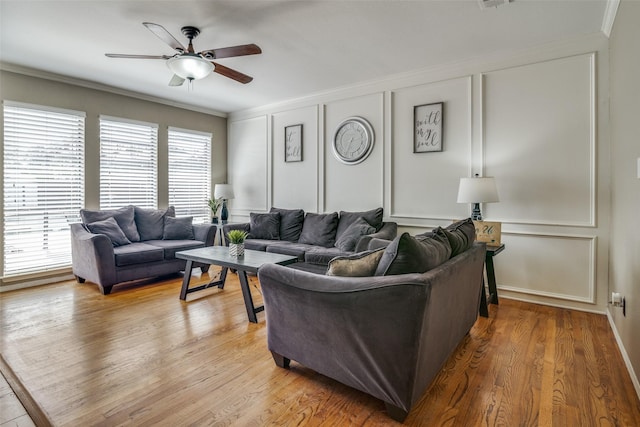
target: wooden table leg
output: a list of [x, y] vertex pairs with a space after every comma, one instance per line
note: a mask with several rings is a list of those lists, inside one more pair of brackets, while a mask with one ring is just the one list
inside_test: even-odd
[[482, 281], [481, 294], [481, 298], [479, 312], [480, 316], [485, 317], [489, 317], [488, 312], [488, 307], [486, 295], [485, 283], [484, 279], [484, 275], [483, 273]]
[[257, 323], [257, 318], [256, 313], [264, 310], [264, 306], [254, 307], [253, 300], [251, 294], [246, 272], [238, 269], [237, 273], [239, 277], [240, 282], [244, 300], [247, 313], [249, 321], [253, 323]]
[[190, 282], [192, 267], [192, 263], [194, 263], [190, 260], [187, 260], [184, 272], [183, 281], [180, 294], [180, 300], [186, 300], [186, 296], [188, 292], [189, 282]]
[[490, 298], [489, 299], [489, 303], [495, 304], [499, 304], [498, 297], [496, 280], [494, 268], [493, 257], [486, 257], [486, 267], [488, 283], [489, 293]]

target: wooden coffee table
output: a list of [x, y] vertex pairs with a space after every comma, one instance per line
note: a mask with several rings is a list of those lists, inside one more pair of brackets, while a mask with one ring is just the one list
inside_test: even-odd
[[[287, 265], [297, 262], [297, 257], [253, 250], [245, 250], [244, 257], [233, 257], [229, 255], [229, 248], [225, 246], [212, 246], [176, 252], [176, 258], [187, 260], [180, 296], [180, 300], [186, 300], [187, 294], [215, 286], [223, 290], [228, 269], [235, 269], [239, 277], [247, 314], [250, 322], [257, 323], [257, 318], [256, 314], [264, 310], [264, 306], [255, 307], [253, 302], [247, 277], [247, 273], [257, 273], [260, 267], [265, 264], [274, 264]], [[189, 288], [192, 266], [193, 262], [222, 266], [220, 279], [207, 284]]]

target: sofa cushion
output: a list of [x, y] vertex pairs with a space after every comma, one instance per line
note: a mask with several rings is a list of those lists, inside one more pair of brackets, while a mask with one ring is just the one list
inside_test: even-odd
[[248, 237], [249, 238], [272, 240], [280, 240], [280, 213], [275, 212], [273, 213], [250, 213], [250, 231]]
[[304, 219], [304, 210], [298, 209], [291, 210], [272, 207], [270, 212], [276, 212], [280, 213], [280, 240], [294, 242], [298, 241], [302, 230]]
[[473, 245], [476, 236], [475, 225], [470, 217], [464, 220], [458, 221], [450, 225], [443, 230], [449, 241], [452, 248], [452, 253], [451, 258], [469, 249]]
[[305, 254], [305, 262], [309, 263], [325, 265], [325, 266], [334, 258], [340, 256], [347, 256], [353, 254], [352, 252], [345, 252], [335, 247], [327, 248], [315, 246], [308, 250]]
[[375, 272], [376, 276], [392, 275], [408, 273], [423, 273], [443, 263], [449, 259], [451, 254], [451, 249], [447, 237], [441, 233], [437, 233], [430, 237], [421, 236], [417, 238], [409, 235], [409, 233], [405, 232], [390, 243], [385, 250]]
[[127, 245], [114, 248], [115, 264], [120, 267], [130, 265], [159, 261], [163, 261], [164, 257], [163, 249], [146, 243], [139, 242], [135, 242]]
[[274, 240], [256, 239], [246, 239], [244, 243], [245, 243], [245, 249], [260, 251], [266, 251], [266, 249], [269, 245], [274, 244]]
[[183, 217], [177, 218], [169, 217], [165, 217], [164, 226], [163, 240], [193, 240], [195, 239], [192, 225], [193, 217]]
[[351, 224], [361, 217], [365, 219], [377, 232], [382, 227], [383, 213], [383, 207], [363, 212], [351, 212], [341, 211], [337, 231], [337, 238], [340, 238], [342, 234], [346, 231]]
[[363, 217], [358, 217], [355, 221], [351, 223], [347, 229], [342, 232], [342, 234], [338, 234], [335, 246], [344, 251], [354, 251], [357, 243], [361, 236], [376, 233], [376, 228], [369, 224]]
[[163, 249], [164, 257], [165, 260], [171, 260], [175, 259], [175, 253], [179, 251], [198, 248], [205, 247], [204, 242], [196, 240], [153, 240], [144, 242], [149, 245], [155, 246]]
[[329, 263], [326, 275], [335, 276], [362, 277], [372, 276], [374, 275], [379, 262], [384, 252], [384, 247], [376, 250], [357, 253], [352, 255], [333, 258]]
[[110, 217], [103, 220], [86, 224], [86, 226], [91, 233], [98, 234], [103, 234], [109, 237], [113, 246], [115, 247], [130, 244], [131, 242], [126, 236], [113, 217]]
[[305, 261], [305, 253], [315, 247], [314, 246], [305, 244], [283, 241], [278, 242], [267, 245], [266, 252], [275, 253], [292, 256], [296, 256], [300, 262]]
[[333, 246], [334, 247], [338, 222], [338, 214], [334, 212], [335, 213], [323, 214], [307, 213], [304, 222], [301, 234], [298, 242], [307, 244], [320, 246], [329, 248]]
[[137, 207], [134, 207], [135, 217], [135, 221], [140, 238], [141, 241], [154, 240], [158, 240], [163, 238], [165, 217], [175, 217], [175, 209], [172, 205], [166, 209], [148, 209]]
[[134, 206], [131, 205], [113, 210], [95, 210], [81, 209], [80, 213], [82, 221], [85, 225], [91, 223], [113, 217], [128, 239], [132, 242], [140, 241], [140, 237], [136, 225], [134, 218]]

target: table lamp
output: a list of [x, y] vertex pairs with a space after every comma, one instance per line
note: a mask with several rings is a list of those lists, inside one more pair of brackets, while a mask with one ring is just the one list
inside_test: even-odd
[[217, 199], [222, 198], [221, 220], [222, 224], [226, 224], [228, 219], [228, 215], [229, 215], [226, 204], [227, 200], [234, 198], [234, 193], [232, 185], [228, 184], [216, 184], [214, 190], [214, 197]]
[[473, 178], [460, 178], [457, 202], [460, 203], [473, 203], [472, 218], [473, 220], [482, 221], [482, 216], [480, 208], [480, 203], [498, 202], [499, 200], [495, 179], [492, 177], [479, 177], [478, 173]]

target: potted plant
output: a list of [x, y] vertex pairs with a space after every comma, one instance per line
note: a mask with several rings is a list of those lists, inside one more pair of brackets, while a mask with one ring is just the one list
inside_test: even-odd
[[222, 199], [220, 198], [212, 198], [208, 199], [208, 206], [210, 207], [212, 214], [212, 223], [217, 224], [218, 220], [217, 213], [222, 203]]
[[230, 230], [227, 236], [229, 243], [229, 252], [230, 256], [237, 257], [242, 257], [244, 254], [244, 242], [248, 234], [246, 231], [240, 230]]

